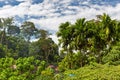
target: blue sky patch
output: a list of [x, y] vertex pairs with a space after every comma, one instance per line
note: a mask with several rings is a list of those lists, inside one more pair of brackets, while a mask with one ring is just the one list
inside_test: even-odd
[[32, 0], [32, 4], [38, 4], [43, 2], [45, 0]]
[[6, 5], [8, 5], [15, 6], [20, 4], [21, 2], [13, 0], [7, 0], [3, 1], [0, 1], [0, 7], [2, 7]]

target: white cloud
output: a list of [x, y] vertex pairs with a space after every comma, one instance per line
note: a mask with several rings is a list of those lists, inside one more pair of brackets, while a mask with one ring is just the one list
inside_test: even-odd
[[0, 8], [0, 17], [13, 17], [17, 15], [21, 17], [22, 17], [28, 13], [29, 7], [31, 4], [30, 2], [23, 2], [25, 3], [21, 3], [17, 6], [14, 6], [6, 5]]
[[50, 35], [50, 36], [57, 45], [58, 43], [58, 39], [56, 35], [54, 34], [55, 35]]
[[[119, 15], [120, 11], [120, 3], [118, 3], [115, 7], [106, 5], [101, 5], [101, 6], [96, 4], [96, 5], [91, 4], [90, 5], [89, 0], [85, 1], [82, 3], [80, 4], [88, 5], [90, 6], [74, 6], [70, 5], [70, 3], [76, 1], [74, 0], [45, 0], [41, 3], [37, 4], [32, 4], [32, 0], [17, 0], [15, 1], [19, 1], [22, 2], [18, 5], [14, 6], [6, 5], [2, 7], [0, 7], [0, 17], [6, 17], [17, 16], [15, 15], [22, 17], [24, 17], [24, 15], [35, 16], [45, 16], [43, 17], [38, 19], [34, 19], [34, 18], [29, 19], [29, 21], [33, 21], [35, 24], [40, 25], [40, 28], [43, 28], [49, 30], [58, 31], [58, 28], [61, 22], [62, 23], [68, 21], [72, 22], [73, 23], [74, 23], [76, 19], [84, 17], [88, 19], [96, 18], [94, 17], [98, 14], [107, 13], [113, 18], [120, 19], [120, 13]], [[56, 35], [54, 34], [53, 33], [53, 38], [57, 39], [54, 36]], [[2, 0], [0, 0], [0, 1], [4, 1]], [[61, 15], [64, 14], [66, 15]]]

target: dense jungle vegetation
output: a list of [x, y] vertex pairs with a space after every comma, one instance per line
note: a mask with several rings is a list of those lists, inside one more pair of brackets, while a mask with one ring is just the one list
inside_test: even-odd
[[[75, 23], [73, 25], [69, 22], [61, 23], [58, 30], [57, 34], [56, 34], [59, 40], [59, 44], [58, 45], [50, 38], [50, 34], [48, 31], [41, 29], [36, 28], [36, 27], [33, 22], [27, 21], [24, 22], [20, 25], [15, 24], [15, 22], [13, 18], [0, 18], [0, 80], [119, 80], [120, 78], [120, 21], [115, 19], [110, 19], [112, 18], [108, 15], [104, 13], [103, 15], [98, 15], [97, 14], [96, 19], [88, 20], [84, 18], [77, 19]], [[59, 52], [59, 47], [61, 47], [61, 49]]]

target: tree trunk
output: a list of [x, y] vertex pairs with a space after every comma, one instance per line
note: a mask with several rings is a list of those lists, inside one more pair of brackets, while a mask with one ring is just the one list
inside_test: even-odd
[[5, 27], [4, 30], [3, 30], [1, 35], [1, 39], [0, 43], [3, 44], [3, 39], [4, 39], [6, 35], [5, 34]]

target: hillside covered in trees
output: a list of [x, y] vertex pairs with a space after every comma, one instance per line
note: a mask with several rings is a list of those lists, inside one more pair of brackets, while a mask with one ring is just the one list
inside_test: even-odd
[[[111, 19], [110, 15], [104, 14], [102, 15], [98, 15], [97, 14], [96, 19], [88, 20], [84, 18], [77, 19], [75, 23], [71, 24], [70, 22], [61, 23], [61, 24], [57, 33], [56, 34], [59, 40], [59, 44], [58, 45], [49, 37], [50, 33], [48, 31], [41, 29], [37, 29], [33, 22], [26, 21], [24, 22], [19, 26], [16, 24], [13, 18], [0, 18], [0, 80], [54, 80], [119, 80], [120, 78], [120, 25], [120, 21], [118, 20]], [[63, 48], [59, 52], [59, 47]], [[36, 41], [31, 41], [34, 40]]]

